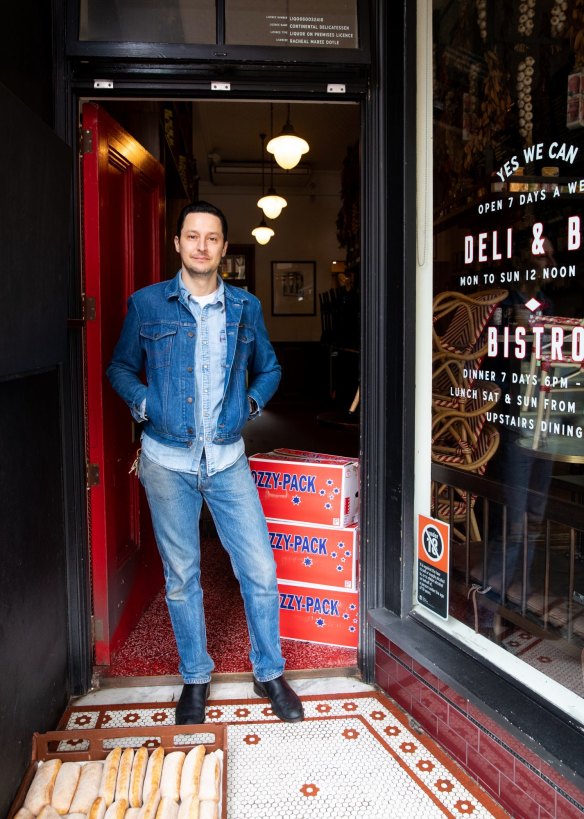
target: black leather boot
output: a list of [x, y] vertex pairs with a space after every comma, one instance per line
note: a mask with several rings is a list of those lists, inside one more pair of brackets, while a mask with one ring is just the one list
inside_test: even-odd
[[298, 696], [293, 690], [282, 675], [275, 679], [265, 682], [258, 682], [254, 676], [253, 684], [254, 692], [261, 697], [267, 697], [270, 701], [274, 713], [282, 720], [288, 722], [298, 722], [304, 719], [303, 706]]
[[191, 724], [196, 725], [204, 723], [205, 719], [205, 708], [210, 688], [210, 683], [195, 684], [185, 684], [176, 708], [175, 717], [175, 725], [182, 725]]

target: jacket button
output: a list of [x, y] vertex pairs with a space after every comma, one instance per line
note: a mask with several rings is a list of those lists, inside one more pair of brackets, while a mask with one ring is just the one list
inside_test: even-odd
[[190, 435], [194, 434], [194, 429], [189, 427], [187, 430], [187, 433]]
[[191, 404], [193, 403], [193, 399], [192, 397], [188, 397], [187, 399], [187, 403]]
[[187, 367], [187, 372], [193, 372], [193, 368], [194, 367], [191, 366]]
[[188, 337], [191, 338], [194, 336], [194, 333], [191, 331], [188, 332]]

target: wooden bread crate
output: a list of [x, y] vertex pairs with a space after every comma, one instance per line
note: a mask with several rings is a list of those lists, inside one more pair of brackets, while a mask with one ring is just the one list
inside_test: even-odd
[[138, 748], [144, 746], [152, 751], [161, 746], [168, 752], [181, 750], [187, 752], [197, 745], [204, 744], [207, 753], [222, 749], [223, 755], [220, 812], [221, 819], [226, 819], [227, 765], [226, 730], [224, 725], [210, 723], [203, 725], [161, 726], [67, 730], [33, 734], [31, 760], [6, 819], [12, 819], [23, 804], [27, 793], [40, 762], [59, 757], [63, 761], [79, 761], [104, 760], [115, 746]]

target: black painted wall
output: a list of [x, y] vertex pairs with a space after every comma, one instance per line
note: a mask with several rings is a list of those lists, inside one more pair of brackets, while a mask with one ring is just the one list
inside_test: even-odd
[[69, 655], [67, 585], [67, 556], [63, 478], [63, 366], [67, 353], [67, 289], [71, 211], [70, 200], [72, 157], [69, 149], [36, 113], [0, 84], [0, 107], [3, 123], [0, 133], [0, 406], [0, 736], [6, 752], [0, 769], [0, 816], [5, 816], [30, 757], [32, 732], [53, 729], [69, 698]]

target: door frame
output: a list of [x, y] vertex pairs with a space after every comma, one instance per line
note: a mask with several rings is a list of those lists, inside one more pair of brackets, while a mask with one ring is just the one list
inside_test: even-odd
[[[67, 62], [63, 48], [57, 70], [56, 127], [73, 146], [78, 141], [78, 109], [85, 98], [184, 99], [225, 99], [225, 93], [210, 91], [212, 81], [231, 72], [238, 78], [232, 99], [328, 102], [327, 82], [346, 83], [346, 94], [341, 98], [361, 103], [362, 170], [362, 269], [370, 273], [362, 277], [361, 332], [361, 529], [362, 557], [360, 587], [361, 604], [359, 666], [365, 681], [373, 681], [375, 658], [374, 629], [367, 616], [371, 610], [387, 608], [401, 615], [407, 612], [408, 584], [402, 583], [408, 569], [402, 562], [402, 541], [413, 543], [413, 527], [407, 517], [412, 498], [413, 466], [405, 470], [413, 455], [413, 432], [402, 413], [404, 395], [413, 395], [411, 383], [413, 344], [402, 357], [408, 367], [396, 366], [393, 353], [405, 342], [404, 308], [413, 299], [414, 275], [407, 275], [415, 260], [415, 190], [407, 184], [406, 173], [415, 178], [415, 157], [406, 139], [406, 122], [397, 130], [388, 113], [392, 104], [401, 114], [415, 107], [415, 96], [408, 82], [409, 102], [406, 98], [405, 68], [415, 90], [415, 50], [411, 49], [412, 30], [415, 36], [415, 15], [408, 15], [405, 1], [388, 10], [382, 0], [371, 0], [371, 18], [380, 21], [374, 28], [373, 68], [349, 66], [268, 66], [252, 65], [218, 66], [200, 65], [184, 67], [181, 77], [159, 65], [130, 66]], [[81, 407], [84, 383], [82, 345], [77, 337], [71, 344], [72, 416], [69, 420], [72, 469], [71, 484], [79, 501], [72, 516], [78, 541], [71, 559], [71, 581], [75, 586], [79, 608], [71, 611], [72, 686], [77, 694], [87, 690], [91, 682], [92, 642], [83, 625], [91, 608], [86, 510], [82, 508], [85, 494], [85, 422]], [[72, 242], [71, 302], [83, 324], [83, 282], [79, 249], [79, 223]], [[103, 92], [94, 88], [94, 77], [114, 76], [114, 88]], [[72, 197], [79, 215], [80, 187], [77, 167]], [[387, 249], [396, 248], [390, 267]], [[398, 32], [386, 42], [388, 31]], [[398, 567], [386, 575], [387, 566]], [[390, 189], [393, 202], [388, 206]]]

